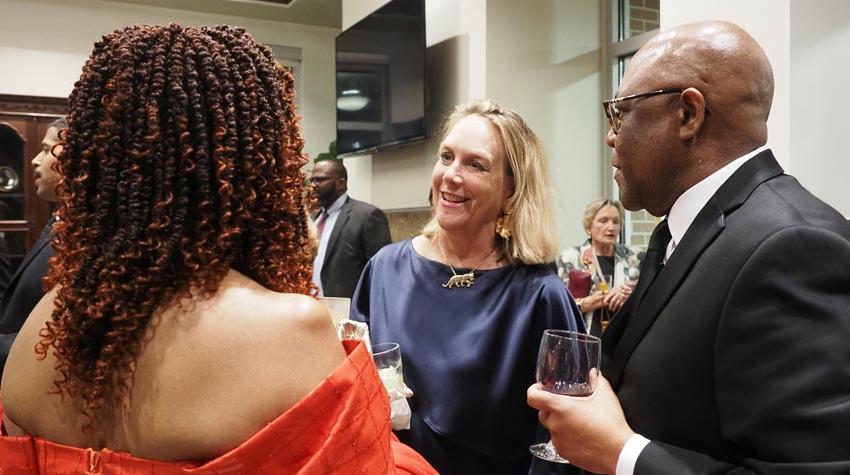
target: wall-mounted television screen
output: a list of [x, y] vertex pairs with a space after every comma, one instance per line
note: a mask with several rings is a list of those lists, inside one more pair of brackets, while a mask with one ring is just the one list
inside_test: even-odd
[[341, 33], [336, 39], [337, 154], [342, 156], [373, 152], [385, 148], [425, 138], [425, 0], [392, 0], [374, 12]]

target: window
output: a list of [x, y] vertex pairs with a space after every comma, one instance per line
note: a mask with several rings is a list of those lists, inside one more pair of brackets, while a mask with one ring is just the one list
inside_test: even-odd
[[[630, 59], [639, 48], [658, 32], [660, 21], [660, 9], [659, 0], [606, 0], [603, 9], [603, 37], [609, 39], [603, 46], [603, 53], [607, 66], [603, 68], [602, 81], [603, 100], [609, 99], [616, 94]], [[652, 231], [659, 220], [643, 210], [636, 212], [627, 211], [619, 242], [645, 249]], [[619, 193], [610, 165], [610, 148], [605, 147], [604, 158], [602, 162], [603, 194], [617, 199]], [[600, 106], [599, 113], [599, 120], [603, 121], [603, 130], [607, 130], [607, 122]]]

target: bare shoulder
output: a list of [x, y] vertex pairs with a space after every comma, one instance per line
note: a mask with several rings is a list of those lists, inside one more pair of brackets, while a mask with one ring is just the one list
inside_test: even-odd
[[163, 459], [209, 459], [237, 446], [294, 405], [325, 379], [343, 361], [344, 353], [325, 307], [309, 296], [274, 293], [236, 273], [225, 278], [219, 291], [212, 299], [184, 306], [185, 314], [176, 308], [163, 315], [138, 360], [130, 409], [127, 415], [128, 443], [137, 455]]
[[3, 372], [1, 391], [4, 414], [4, 419], [7, 429], [11, 428], [10, 433], [22, 434], [28, 432], [17, 427], [39, 427], [52, 408], [47, 408], [43, 401], [49, 390], [53, 389], [54, 365], [55, 360], [51, 357], [39, 360], [35, 351], [36, 344], [40, 341], [39, 332], [51, 317], [56, 289], [47, 292], [31, 312], [18, 334], [10, 351]]
[[[321, 383], [344, 360], [344, 353], [326, 308], [310, 296], [277, 293], [264, 288], [241, 274], [231, 271], [213, 297], [185, 302], [157, 313], [148, 325], [142, 348], [137, 357], [129, 398], [115, 417], [101, 418], [98, 430], [106, 435], [102, 443], [114, 450], [127, 451], [141, 457], [164, 460], [190, 459], [207, 460], [233, 449], [285, 412]], [[33, 346], [39, 341], [39, 332], [51, 315], [56, 292], [51, 290], [38, 304], [22, 328], [8, 359], [2, 382], [2, 400], [8, 428], [17, 433], [39, 434], [48, 439], [76, 446], [89, 446], [94, 442], [80, 437], [82, 418], [74, 401], [47, 396], [55, 378], [55, 357], [37, 360]]]

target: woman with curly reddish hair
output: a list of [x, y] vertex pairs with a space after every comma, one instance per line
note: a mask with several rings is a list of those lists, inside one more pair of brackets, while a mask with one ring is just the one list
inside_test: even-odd
[[69, 126], [58, 161], [60, 204], [52, 240], [56, 253], [45, 283], [51, 289], [34, 309], [13, 346], [2, 380], [2, 409], [5, 437], [0, 437], [0, 467], [9, 472], [107, 472], [119, 468], [126, 473], [207, 473], [302, 473], [432, 471], [417, 455], [391, 438], [388, 401], [364, 345], [349, 344], [347, 357], [334, 331], [327, 310], [312, 298], [310, 240], [305, 210], [302, 141], [295, 108], [292, 76], [276, 64], [270, 51], [239, 28], [194, 26], [133, 26], [111, 33], [97, 43], [70, 98]]

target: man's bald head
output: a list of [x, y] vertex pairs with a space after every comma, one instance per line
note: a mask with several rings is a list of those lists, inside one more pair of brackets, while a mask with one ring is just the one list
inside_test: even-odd
[[773, 74], [770, 63], [761, 47], [746, 31], [733, 23], [722, 21], [705, 21], [677, 26], [654, 36], [632, 59], [630, 70], [644, 79], [652, 78], [664, 87], [694, 87], [704, 95], [706, 108], [717, 121], [743, 133], [744, 137], [725, 137], [725, 140], [737, 139], [745, 141], [756, 141], [762, 144], [766, 141], [766, 124], [772, 103], [774, 87]]
[[[645, 44], [630, 61], [619, 91], [619, 97], [638, 96], [615, 103], [616, 119], [620, 121], [618, 133], [609, 132], [606, 143], [613, 148], [612, 163], [618, 171], [614, 176], [620, 186], [620, 198], [627, 210], [646, 209], [655, 216], [665, 215], [681, 193], [735, 159], [767, 143], [767, 119], [771, 108], [774, 86], [771, 66], [763, 50], [749, 34], [735, 24], [721, 21], [709, 21], [683, 25], [661, 32]], [[665, 94], [645, 95], [663, 89]]]

